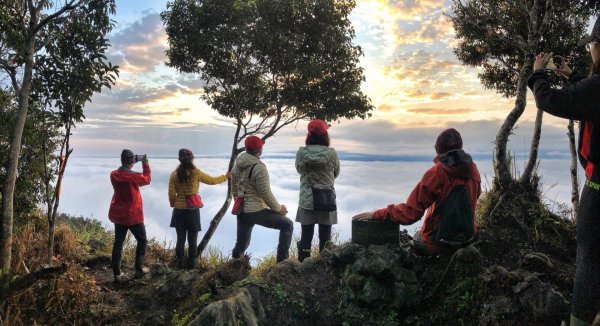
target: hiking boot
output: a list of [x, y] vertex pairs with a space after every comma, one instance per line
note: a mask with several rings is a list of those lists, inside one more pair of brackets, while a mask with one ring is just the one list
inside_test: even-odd
[[194, 269], [196, 267], [196, 263], [197, 261], [195, 255], [193, 256], [188, 257], [187, 265], [186, 268], [189, 269]]
[[307, 258], [311, 256], [311, 248], [309, 247], [307, 248], [302, 246], [300, 240], [297, 244], [298, 248], [298, 260], [301, 262], [303, 262], [305, 258]]
[[185, 269], [186, 267], [186, 262], [183, 256], [179, 256], [179, 254], [176, 258], [176, 268], [179, 269]]
[[128, 275], [124, 273], [121, 273], [117, 275], [114, 275], [114, 280], [112, 281], [116, 284], [121, 284], [127, 282], [129, 279]]
[[134, 278], [138, 279], [143, 277], [143, 276], [149, 272], [149, 268], [143, 267], [144, 255], [137, 255], [135, 261], [135, 271]]
[[143, 277], [144, 277], [145, 274], [149, 273], [149, 269], [147, 267], [143, 267], [139, 270], [136, 270], [134, 276], [135, 279], [139, 279]]

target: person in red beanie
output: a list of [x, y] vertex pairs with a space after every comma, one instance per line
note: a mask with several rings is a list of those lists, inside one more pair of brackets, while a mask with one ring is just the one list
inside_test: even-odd
[[479, 172], [470, 155], [462, 150], [462, 138], [459, 132], [453, 128], [449, 128], [440, 133], [435, 144], [436, 155], [433, 167], [426, 171], [421, 180], [415, 187], [407, 199], [405, 203], [389, 205], [385, 208], [356, 215], [352, 219], [359, 220], [373, 219], [378, 220], [390, 220], [403, 225], [410, 225], [421, 219], [426, 210], [424, 223], [413, 239], [415, 249], [420, 253], [426, 255], [435, 255], [470, 243], [476, 234], [477, 228], [475, 217], [476, 204], [481, 192], [481, 181]]
[[131, 169], [136, 162], [136, 157], [131, 150], [124, 149], [121, 154], [121, 162], [122, 166], [118, 169], [111, 172], [110, 178], [114, 191], [108, 214], [110, 221], [114, 223], [115, 229], [115, 238], [112, 253], [112, 264], [115, 283], [120, 283], [124, 278], [121, 272], [121, 258], [123, 246], [128, 230], [132, 233], [137, 241], [135, 263], [135, 278], [140, 278], [148, 271], [143, 266], [144, 257], [146, 249], [147, 241], [144, 219], [142, 198], [138, 187], [150, 184], [151, 178], [151, 172], [146, 154], [144, 155], [142, 163], [143, 173], [133, 172]]
[[301, 237], [298, 243], [298, 258], [301, 262], [311, 255], [311, 247], [315, 224], [319, 224], [319, 251], [323, 250], [327, 242], [331, 241], [331, 233], [332, 225], [337, 223], [337, 211], [334, 182], [340, 172], [340, 163], [336, 150], [330, 147], [330, 141], [327, 124], [321, 120], [315, 119], [308, 124], [308, 132], [305, 142], [306, 147], [300, 147], [296, 155], [295, 167], [300, 176], [300, 182], [299, 203], [295, 222], [300, 222], [302, 228]]
[[260, 225], [269, 228], [280, 230], [277, 252], [277, 263], [289, 258], [289, 249], [291, 242], [293, 230], [293, 222], [286, 217], [287, 208], [276, 200], [271, 190], [268, 172], [266, 166], [260, 159], [262, 152], [264, 141], [256, 136], [251, 136], [245, 139], [245, 151], [238, 156], [232, 171], [232, 193], [234, 198], [243, 197], [242, 211], [237, 217], [237, 237], [235, 246], [232, 252], [233, 258], [238, 258], [243, 254], [250, 244], [251, 233], [254, 225]]

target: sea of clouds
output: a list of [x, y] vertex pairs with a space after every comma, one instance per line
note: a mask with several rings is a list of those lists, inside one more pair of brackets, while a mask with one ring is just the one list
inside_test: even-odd
[[[432, 161], [370, 161], [342, 160], [340, 177], [336, 180], [339, 224], [333, 227], [340, 240], [351, 239], [351, 217], [358, 213], [384, 207], [389, 204], [403, 202], [422, 175], [432, 165]], [[84, 158], [74, 157], [69, 162], [63, 185], [60, 212], [95, 218], [112, 230], [113, 226], [107, 216], [109, 205], [113, 191], [109, 179], [110, 172], [119, 166], [119, 158]], [[141, 189], [144, 204], [145, 222], [149, 236], [174, 245], [176, 237], [175, 230], [169, 227], [172, 210], [169, 206], [167, 190], [169, 175], [178, 165], [176, 158], [151, 158], [152, 182]], [[294, 220], [298, 202], [299, 177], [294, 167], [294, 161], [290, 158], [264, 158], [270, 174], [272, 190], [277, 199], [289, 209], [288, 217]], [[570, 203], [569, 161], [562, 159], [548, 159], [541, 162], [541, 171], [544, 193], [548, 203], [555, 202]], [[228, 188], [224, 183], [219, 185], [201, 185], [199, 190], [205, 204], [201, 211], [201, 221], [203, 230], [207, 229], [211, 219], [223, 203]], [[252, 239], [248, 252], [257, 259], [274, 252], [278, 241], [278, 231], [256, 226], [252, 234]], [[227, 212], [209, 244], [227, 254], [231, 253], [236, 237], [236, 217]], [[200, 169], [210, 175], [217, 176], [225, 172], [228, 160], [221, 158], [197, 158], [195, 162]], [[483, 181], [482, 186], [487, 189], [493, 173], [490, 160], [477, 161]], [[421, 226], [420, 222], [410, 226], [401, 226], [412, 234]], [[294, 238], [299, 237], [301, 228], [299, 223], [295, 223]], [[139, 163], [133, 170], [141, 170]], [[202, 230], [200, 238], [205, 234]]]

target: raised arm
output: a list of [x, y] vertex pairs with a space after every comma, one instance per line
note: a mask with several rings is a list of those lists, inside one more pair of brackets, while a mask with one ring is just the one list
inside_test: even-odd
[[211, 185], [219, 184], [224, 182], [228, 180], [226, 175], [222, 175], [217, 177], [213, 177], [205, 173], [198, 169], [196, 169], [197, 173], [199, 177], [200, 182]]
[[134, 177], [133, 176], [133, 180], [139, 187], [144, 186], [150, 184], [151, 180], [151, 170], [147, 161], [147, 160], [142, 164], [143, 168], [143, 172], [141, 173], [136, 173]]

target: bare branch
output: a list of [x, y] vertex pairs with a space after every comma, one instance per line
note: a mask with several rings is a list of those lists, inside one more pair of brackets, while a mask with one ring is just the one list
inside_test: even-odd
[[551, 18], [552, 8], [552, 0], [546, 0], [546, 5], [543, 19], [541, 24], [538, 30], [538, 35], [542, 35], [544, 30], [549, 24]]
[[12, 86], [16, 93], [20, 92], [20, 87], [16, 78], [16, 73], [17, 75], [16, 68], [12, 66], [11, 66], [9, 62], [3, 59], [0, 59], [0, 65], [2, 69], [6, 71], [9, 76], [10, 77]]
[[501, 57], [495, 57], [494, 55], [493, 59], [498, 61], [500, 62], [508, 69], [512, 72], [516, 74], [517, 74], [521, 71], [520, 70], [516, 68], [511, 65], [505, 60]]
[[81, 5], [82, 1], [83, 0], [74, 1], [76, 0], [71, 0], [71, 1], [67, 3], [60, 9], [59, 10], [52, 14], [47, 16], [43, 19], [34, 27], [33, 32], [34, 34], [38, 32], [41, 28], [57, 17], [58, 17], [68, 10], [72, 10], [76, 8]]

